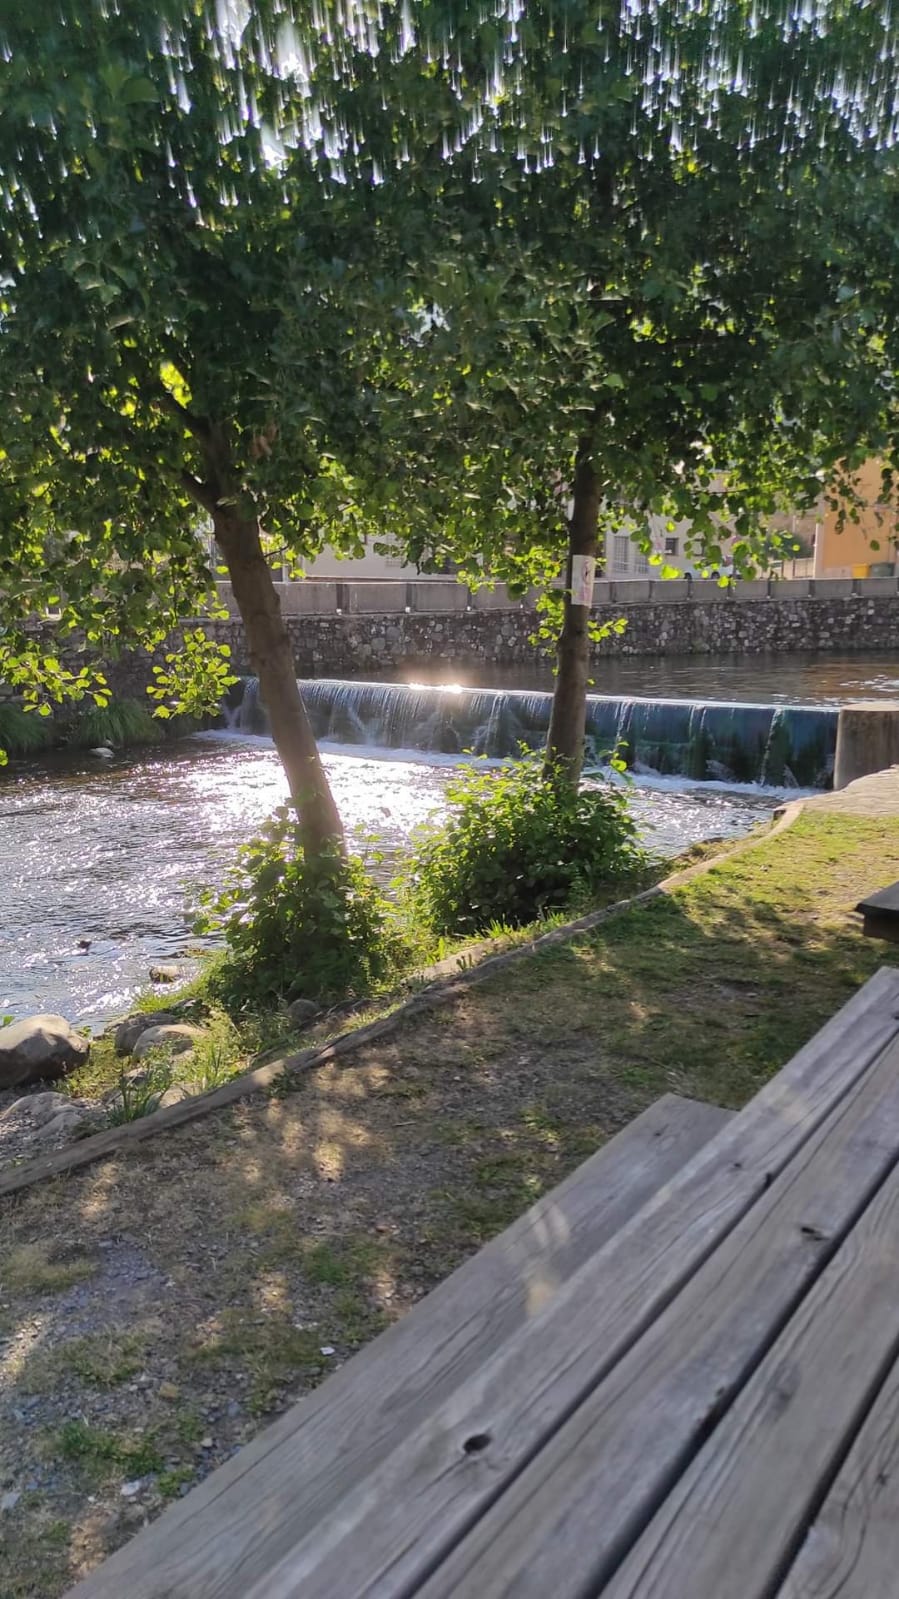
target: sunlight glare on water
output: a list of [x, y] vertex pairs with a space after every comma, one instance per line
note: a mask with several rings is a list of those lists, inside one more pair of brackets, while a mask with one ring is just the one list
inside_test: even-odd
[[[106, 762], [59, 760], [28, 771], [8, 772], [0, 785], [0, 869], [7, 890], [0, 925], [0, 1011], [20, 1016], [47, 1009], [93, 1026], [126, 1009], [147, 980], [150, 965], [184, 956], [192, 941], [184, 905], [189, 891], [219, 878], [237, 850], [286, 797], [286, 780], [269, 740], [205, 734], [169, 750]], [[327, 771], [353, 847], [375, 838], [385, 857], [380, 874], [389, 879], [412, 830], [421, 822], [445, 809], [445, 788], [457, 764], [452, 759], [363, 749], [349, 754], [325, 749]], [[633, 804], [642, 829], [658, 848], [672, 854], [700, 838], [739, 832], [769, 814], [777, 799], [749, 792], [637, 788]]]

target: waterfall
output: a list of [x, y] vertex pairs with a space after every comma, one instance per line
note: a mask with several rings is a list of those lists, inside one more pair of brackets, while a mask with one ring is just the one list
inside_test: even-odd
[[[632, 771], [727, 782], [826, 788], [831, 780], [838, 713], [835, 708], [660, 699], [618, 698], [590, 695], [587, 704], [588, 755], [594, 765], [618, 747]], [[542, 747], [549, 724], [552, 696], [549, 692], [478, 689], [317, 679], [299, 684], [317, 740], [349, 746], [503, 757]], [[268, 725], [255, 678], [236, 683], [223, 710], [227, 727], [246, 733], [267, 733]]]

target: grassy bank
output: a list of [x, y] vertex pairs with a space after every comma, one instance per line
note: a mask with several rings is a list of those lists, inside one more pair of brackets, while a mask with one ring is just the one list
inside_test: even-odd
[[86, 750], [106, 745], [117, 750], [157, 745], [170, 737], [185, 736], [199, 725], [193, 718], [177, 717], [164, 722], [154, 717], [148, 704], [132, 699], [122, 699], [102, 708], [87, 702], [72, 705], [46, 717], [10, 702], [0, 704], [0, 747], [12, 760], [26, 758], [57, 750]]
[[254, 1098], [66, 1180], [27, 1192], [0, 1220], [4, 1384], [0, 1385], [0, 1504], [20, 1495], [3, 1513], [0, 1592], [11, 1599], [53, 1597], [384, 1325], [649, 1103], [668, 1089], [738, 1107], [881, 965], [899, 959], [899, 949], [863, 939], [850, 909], [863, 894], [899, 877], [899, 820], [881, 822], [810, 812], [794, 827], [676, 891], [608, 922], [590, 936], [513, 965], [354, 1057], [349, 1067], [319, 1069], [282, 1092]]

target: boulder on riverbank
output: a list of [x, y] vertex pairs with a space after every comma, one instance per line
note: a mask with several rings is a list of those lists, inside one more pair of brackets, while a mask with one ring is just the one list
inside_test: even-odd
[[0, 1163], [14, 1159], [26, 1158], [48, 1148], [54, 1148], [69, 1141], [84, 1126], [96, 1122], [99, 1113], [96, 1107], [83, 1100], [74, 1100], [63, 1094], [49, 1090], [25, 1095], [0, 1112]]
[[173, 984], [179, 981], [182, 975], [180, 968], [172, 964], [153, 965], [149, 970], [150, 981], [156, 984]]
[[118, 1056], [130, 1055], [142, 1034], [155, 1027], [161, 1026], [176, 1025], [180, 1019], [173, 1012], [163, 1010], [155, 1012], [143, 1012], [124, 1018], [115, 1028], [113, 1037], [115, 1051]]
[[184, 1022], [176, 1023], [173, 1017], [171, 1024], [157, 1024], [142, 1032], [132, 1050], [133, 1057], [137, 1060], [141, 1060], [153, 1050], [163, 1048], [174, 1054], [182, 1054], [191, 1049], [207, 1036], [204, 1029]]
[[42, 1013], [0, 1029], [0, 1089], [23, 1086], [40, 1081], [54, 1081], [84, 1065], [90, 1053], [90, 1041], [75, 1031], [63, 1017], [49, 1013]]

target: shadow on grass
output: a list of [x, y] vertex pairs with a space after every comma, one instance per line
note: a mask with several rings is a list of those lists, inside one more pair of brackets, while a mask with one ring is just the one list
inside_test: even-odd
[[848, 913], [861, 895], [899, 875], [899, 830], [817, 820], [601, 927], [594, 935], [509, 967], [352, 1059], [298, 1079], [287, 1093], [249, 1100], [118, 1158], [22, 1195], [1, 1221], [0, 1494], [21, 1495], [4, 1514], [0, 1591], [10, 1599], [53, 1598], [316, 1382], [666, 1090], [736, 1106], [745, 1102], [896, 949], [864, 940]]

